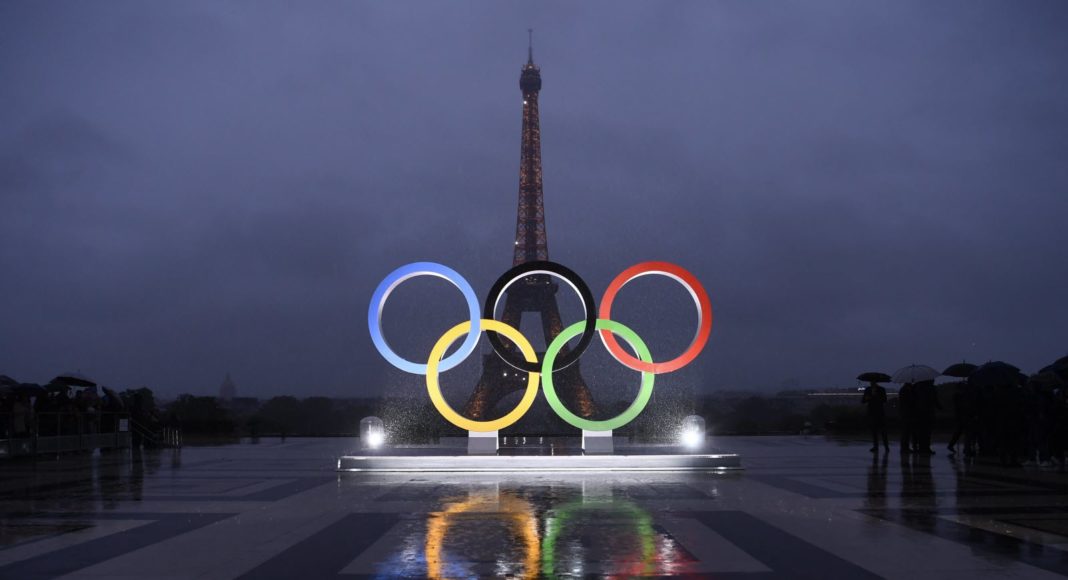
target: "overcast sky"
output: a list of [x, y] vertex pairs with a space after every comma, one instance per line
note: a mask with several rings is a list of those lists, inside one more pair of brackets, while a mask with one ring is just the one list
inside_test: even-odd
[[[214, 393], [228, 371], [244, 395], [353, 396], [383, 392], [419, 394], [421, 378], [393, 371], [372, 347], [365, 324], [367, 302], [380, 278], [413, 259], [443, 262], [467, 276], [481, 298], [510, 263], [515, 224], [521, 102], [518, 81], [530, 26], [544, 82], [540, 103], [549, 255], [580, 273], [598, 298], [614, 275], [639, 260], [672, 260], [692, 270], [708, 288], [715, 311], [712, 340], [694, 365], [657, 379], [657, 389], [723, 390], [852, 385], [858, 371], [1003, 359], [1031, 372], [1068, 351], [1068, 66], [1068, 6], [1061, 2], [465, 2], [0, 2], [0, 373], [36, 383], [75, 368], [114, 388], [148, 385], [164, 394]], [[465, 317], [461, 297], [443, 281], [417, 280], [402, 287], [386, 310], [386, 332], [403, 356], [424, 360], [437, 336]], [[642, 279], [623, 291], [613, 317], [637, 329], [658, 359], [669, 358], [686, 346], [696, 318], [684, 292], [668, 280]], [[597, 343], [583, 371], [598, 388], [637, 389], [635, 373], [618, 374]], [[479, 363], [474, 356], [448, 383], [462, 403]], [[560, 290], [566, 319], [576, 320], [575, 298]]]

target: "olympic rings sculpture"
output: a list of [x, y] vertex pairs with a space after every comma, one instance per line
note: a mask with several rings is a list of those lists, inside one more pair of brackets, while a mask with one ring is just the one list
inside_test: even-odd
[[[608, 286], [598, 311], [588, 286], [575, 272], [556, 262], [535, 261], [518, 265], [507, 271], [494, 283], [480, 312], [478, 301], [471, 284], [454, 270], [434, 262], [415, 262], [397, 268], [381, 281], [373, 294], [368, 312], [368, 325], [373, 343], [381, 355], [396, 368], [409, 373], [425, 375], [428, 393], [434, 406], [445, 419], [462, 429], [479, 432], [497, 431], [514, 423], [527, 412], [536, 398], [540, 381], [544, 396], [552, 409], [568, 424], [587, 431], [608, 431], [620, 428], [638, 416], [651, 398], [655, 375], [678, 370], [694, 360], [707, 343], [712, 327], [712, 305], [703, 286], [690, 272], [675, 264], [655, 261], [639, 263], [621, 272]], [[389, 296], [403, 281], [420, 276], [432, 276], [444, 279], [459, 289], [467, 303], [469, 318], [446, 331], [436, 342], [425, 365], [404, 359], [389, 346], [382, 331], [382, 313]], [[619, 291], [630, 281], [645, 275], [662, 275], [678, 281], [691, 295], [698, 312], [697, 329], [689, 345], [678, 357], [662, 362], [654, 362], [647, 346], [633, 330], [611, 319], [611, 307]], [[510, 366], [527, 373], [527, 384], [522, 398], [514, 409], [499, 419], [482, 421], [465, 418], [449, 406], [440, 391], [439, 374], [455, 367], [473, 353], [484, 329], [496, 354]], [[600, 421], [583, 418], [568, 410], [555, 392], [551, 374], [577, 362], [596, 334], [609, 352], [623, 366], [641, 372], [641, 384], [638, 395], [631, 405], [616, 417]], [[536, 275], [548, 275], [562, 280], [580, 296], [585, 318], [565, 328], [548, 346], [541, 363], [529, 341], [515, 328], [494, 318], [495, 310], [508, 287], [521, 279]], [[445, 352], [463, 336], [463, 341], [455, 352], [446, 357]], [[617, 336], [621, 337], [638, 356], [633, 356], [620, 345]], [[579, 339], [574, 348], [564, 351], [566, 343], [578, 335]], [[502, 334], [518, 348], [508, 349], [501, 338]]]

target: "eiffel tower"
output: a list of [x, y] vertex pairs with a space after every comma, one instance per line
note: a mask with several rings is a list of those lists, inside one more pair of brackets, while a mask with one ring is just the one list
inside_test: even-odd
[[[520, 82], [523, 99], [523, 114], [517, 226], [512, 266], [532, 261], [549, 259], [544, 214], [538, 97], [542, 84], [539, 67], [533, 62], [532, 41], [528, 51], [528, 61], [522, 68]], [[523, 313], [530, 312], [540, 316], [546, 347], [563, 329], [555, 294], [559, 286], [547, 275], [531, 275], [512, 284], [505, 297], [502, 321], [518, 329]], [[526, 373], [518, 371], [491, 351], [483, 357], [483, 372], [475, 390], [465, 405], [464, 415], [472, 419], [485, 420], [497, 415], [493, 412], [498, 403], [510, 393], [523, 390], [526, 385]], [[580, 372], [580, 360], [554, 373], [553, 380], [558, 393], [570, 410], [583, 417], [591, 417], [595, 410], [591, 395]], [[544, 352], [538, 352], [538, 360], [542, 360]], [[515, 348], [505, 340], [506, 348]]]

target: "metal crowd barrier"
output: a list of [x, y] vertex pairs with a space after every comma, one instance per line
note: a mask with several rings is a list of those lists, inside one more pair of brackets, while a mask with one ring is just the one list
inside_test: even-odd
[[[0, 459], [40, 454], [130, 448], [132, 443], [130, 414], [117, 412], [80, 413], [58, 412], [39, 412], [22, 414], [17, 418], [15, 413], [0, 413]], [[23, 429], [19, 434], [15, 432], [17, 421]]]

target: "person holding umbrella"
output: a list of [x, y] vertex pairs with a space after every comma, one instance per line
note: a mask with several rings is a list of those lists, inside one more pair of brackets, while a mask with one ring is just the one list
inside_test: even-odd
[[968, 380], [969, 376], [977, 369], [976, 365], [964, 362], [951, 365], [943, 371], [942, 375], [963, 379], [958, 383], [953, 396], [953, 403], [956, 422], [956, 428], [947, 446], [950, 455], [955, 455], [957, 451], [956, 446], [959, 440], [964, 436], [964, 457], [974, 456], [979, 408], [980, 404], [978, 389], [972, 386]]
[[926, 380], [915, 383], [917, 416], [916, 417], [916, 429], [914, 445], [916, 453], [931, 455], [936, 454], [931, 446], [934, 423], [937, 412], [942, 409], [933, 380]]
[[[910, 365], [900, 369], [893, 375], [891, 380], [902, 385], [899, 392], [898, 403], [902, 426], [900, 450], [900, 454], [907, 454], [913, 451], [913, 447], [918, 441], [917, 430], [920, 419], [920, 393], [917, 389], [917, 383], [932, 381], [940, 375], [938, 371], [926, 365]], [[930, 452], [930, 448], [928, 447], [923, 451]]]
[[969, 382], [977, 387], [991, 390], [994, 446], [1003, 467], [1020, 467], [1019, 456], [1021, 444], [1021, 432], [1026, 428], [1026, 420], [1024, 416], [1024, 396], [1022, 384], [1027, 378], [1020, 373], [1019, 368], [1001, 361], [991, 361], [980, 366], [969, 376]]
[[869, 452], [878, 453], [880, 433], [885, 452], [889, 453], [888, 437], [886, 428], [885, 409], [887, 398], [886, 390], [878, 383], [890, 381], [891, 377], [883, 373], [873, 372], [867, 372], [857, 376], [858, 380], [865, 381], [869, 383], [864, 392], [861, 403], [866, 405], [869, 424], [871, 429], [873, 445]]
[[917, 401], [915, 387], [913, 383], [907, 382], [899, 389], [898, 400], [898, 408], [901, 427], [900, 442], [900, 453], [904, 455], [912, 452], [916, 437]]

